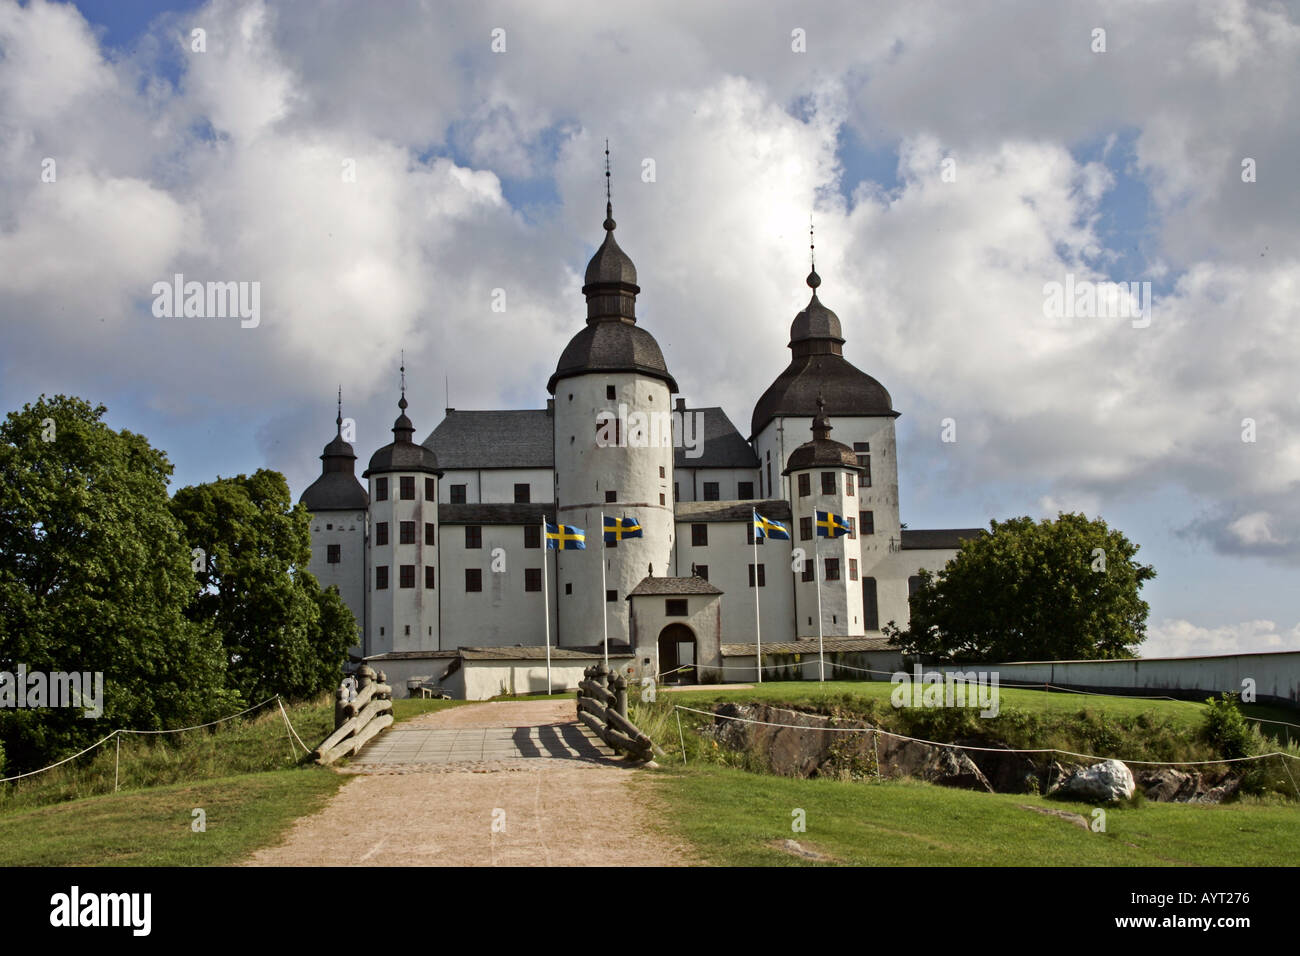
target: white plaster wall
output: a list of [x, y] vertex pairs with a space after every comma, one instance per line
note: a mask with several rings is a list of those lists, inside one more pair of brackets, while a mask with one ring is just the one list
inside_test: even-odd
[[755, 469], [693, 468], [687, 467], [677, 469], [675, 480], [679, 490], [678, 501], [704, 501], [704, 482], [717, 482], [719, 486], [719, 501], [740, 500], [739, 484], [743, 482], [752, 482], [755, 497], [759, 496], [758, 474]]
[[877, 579], [877, 599], [879, 611], [879, 622], [882, 628], [892, 620], [901, 628], [906, 628], [910, 619], [908, 578], [919, 573], [922, 568], [937, 572], [959, 552], [955, 549], [888, 551], [877, 561], [870, 574]]
[[[559, 643], [563, 646], [591, 645], [602, 641], [607, 613], [609, 639], [627, 640], [629, 623], [626, 596], [654, 565], [656, 576], [665, 574], [671, 558], [674, 527], [672, 505], [673, 458], [670, 427], [664, 430], [669, 443], [653, 447], [597, 447], [596, 416], [603, 411], [618, 413], [620, 404], [626, 404], [628, 412], [671, 413], [670, 394], [665, 382], [629, 373], [595, 373], [558, 381], [555, 399], [555, 451], [559, 521], [586, 529], [588, 549], [559, 551]], [[599, 515], [636, 517], [644, 529], [644, 538], [622, 541], [617, 548], [604, 548]], [[601, 587], [601, 560], [606, 562], [606, 590], [617, 591], [617, 599], [607, 603]], [[607, 490], [617, 491], [617, 503], [605, 503]], [[605, 388], [613, 384], [617, 398], [607, 399]]]
[[[547, 692], [548, 686], [545, 661], [466, 661], [462, 669], [464, 700], [486, 700], [496, 696]], [[552, 661], [550, 685], [554, 693], [575, 692], [585, 669], [597, 661], [592, 660], [573, 661]], [[611, 656], [610, 669], [624, 669], [630, 665], [631, 659], [625, 656]]]
[[[696, 670], [716, 670], [721, 663], [719, 640], [724, 612], [718, 595], [645, 595], [632, 598], [634, 621], [635, 677], [654, 677], [662, 672], [658, 651], [658, 638], [664, 629], [673, 624], [684, 624], [694, 633], [696, 640]], [[687, 600], [687, 616], [668, 616], [666, 612], [667, 600]], [[652, 663], [648, 667], [645, 662], [648, 657]]]
[[[342, 598], [351, 611], [357, 623], [357, 640], [349, 649], [349, 653], [361, 655], [365, 622], [366, 559], [366, 513], [362, 511], [321, 511], [311, 515], [311, 557], [308, 570], [316, 577], [322, 589], [333, 585], [338, 587]], [[340, 562], [336, 564], [327, 563], [329, 544], [340, 544]]]
[[[442, 591], [442, 649], [449, 650], [459, 647], [526, 646], [545, 646], [544, 591], [529, 592], [525, 590], [525, 568], [543, 569], [544, 559], [549, 593], [552, 646], [556, 646], [557, 629], [555, 559], [542, 548], [524, 548], [524, 525], [481, 525], [482, 549], [465, 548], [465, 525], [448, 524], [441, 527], [439, 587]], [[479, 568], [482, 573], [482, 592], [465, 592], [465, 572], [466, 568]], [[505, 570], [493, 571], [493, 551], [500, 548], [503, 560], [497, 564]]]
[[[799, 637], [814, 638], [818, 636], [818, 590], [820, 586], [821, 635], [825, 637], [863, 636], [865, 632], [862, 610], [861, 576], [862, 572], [858, 537], [821, 538], [816, 535], [816, 511], [823, 511], [856, 517], [855, 507], [859, 500], [856, 478], [854, 496], [848, 496], [846, 478], [851, 472], [845, 469], [822, 467], [790, 475], [791, 486], [796, 492], [792, 500], [794, 544], [805, 550], [805, 561], [817, 561], [814, 579], [804, 583], [801, 575], [795, 576], [796, 614], [796, 632]], [[822, 494], [821, 476], [824, 471], [836, 474], [836, 493]], [[840, 575], [837, 581], [826, 581], [826, 561], [838, 558]], [[811, 495], [798, 497], [798, 474], [809, 473]], [[800, 525], [803, 518], [812, 519], [813, 537], [807, 540], [800, 538]], [[859, 561], [859, 580], [851, 581], [849, 565], [850, 559]]]
[[443, 504], [450, 503], [451, 485], [462, 484], [466, 486], [466, 503], [514, 503], [514, 484], [519, 483], [529, 483], [531, 502], [545, 503], [554, 501], [554, 472], [550, 469], [476, 469], [472, 470], [446, 470], [440, 483], [439, 500]]
[[[407, 473], [415, 478], [415, 500], [400, 500], [400, 479], [404, 473], [369, 476], [371, 528], [368, 544], [368, 579], [370, 619], [367, 626], [367, 654], [375, 654], [393, 651], [434, 650], [439, 648], [438, 591], [425, 588], [424, 567], [428, 564], [436, 565], [436, 526], [434, 543], [425, 544], [425, 522], [437, 524], [436, 487], [433, 501], [424, 499], [425, 473]], [[400, 587], [400, 567], [403, 563], [415, 565], [415, 586], [409, 589]], [[415, 544], [400, 543], [400, 521], [415, 521]], [[375, 545], [374, 525], [387, 521], [389, 526], [388, 545]], [[383, 565], [389, 567], [388, 588], [381, 591], [375, 587], [376, 568]], [[388, 500], [376, 501], [376, 482], [379, 477], [389, 478]], [[440, 572], [435, 570], [435, 584], [441, 587]]]

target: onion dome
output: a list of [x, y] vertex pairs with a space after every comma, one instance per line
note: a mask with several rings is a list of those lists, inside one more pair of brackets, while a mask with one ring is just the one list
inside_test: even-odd
[[831, 427], [825, 411], [825, 403], [820, 394], [817, 398], [817, 411], [812, 424], [813, 439], [801, 445], [791, 453], [787, 465], [782, 474], [787, 476], [797, 471], [826, 467], [850, 469], [856, 472], [860, 471], [855, 453], [849, 446], [829, 438]]
[[401, 397], [399, 401], [399, 415], [393, 426], [394, 441], [376, 451], [362, 477], [367, 478], [372, 474], [396, 472], [423, 472], [441, 476], [442, 472], [438, 467], [436, 455], [431, 449], [413, 442], [415, 428], [405, 411], [408, 406], [405, 396], [403, 367], [403, 384]]
[[823, 397], [829, 414], [838, 417], [897, 417], [899, 413], [892, 409], [892, 399], [882, 384], [844, 359], [842, 328], [838, 316], [820, 301], [817, 294], [821, 280], [814, 269], [805, 280], [813, 292], [807, 307], [796, 316], [791, 326], [789, 347], [792, 353], [791, 363], [764, 393], [756, 405], [751, 422], [751, 438], [756, 436], [772, 419], [780, 417], [811, 417], [818, 413], [818, 399]]
[[367, 491], [354, 475], [356, 456], [351, 444], [344, 440], [341, 433], [341, 392], [336, 420], [336, 436], [325, 447], [322, 456], [322, 475], [305, 490], [299, 500], [310, 512], [366, 510], [369, 502]]
[[635, 265], [614, 239], [615, 222], [612, 217], [612, 204], [607, 201], [607, 215], [604, 223], [605, 239], [587, 266], [582, 291], [587, 301], [587, 324], [567, 345], [547, 386], [549, 392], [554, 395], [561, 379], [597, 372], [635, 372], [666, 381], [671, 392], [678, 391], [677, 383], [669, 373], [660, 348], [652, 335], [636, 325], [635, 302], [639, 290]]

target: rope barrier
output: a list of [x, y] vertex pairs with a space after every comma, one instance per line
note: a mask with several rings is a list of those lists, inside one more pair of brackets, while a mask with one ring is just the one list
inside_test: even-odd
[[[219, 719], [190, 727], [158, 730], [144, 730], [116, 729], [100, 740], [78, 753], [45, 767], [8, 777], [0, 778], [0, 783], [7, 783], [51, 770], [78, 758], [92, 751], [122, 734], [158, 734], [179, 733], [213, 726], [236, 718], [262, 707], [271, 702], [281, 700], [278, 694], [253, 706]], [[117, 768], [115, 764], [115, 791], [117, 788]], [[118, 754], [120, 760], [120, 737], [118, 743]], [[287, 713], [284, 720], [288, 721]], [[281, 709], [283, 713], [283, 703]]]
[[[1255, 756], [1197, 761], [1184, 761], [1172, 762], [1133, 760], [1074, 752], [1056, 748], [1020, 749], [984, 747], [952, 744], [911, 737], [874, 728], [844, 728], [832, 727], [820, 728], [763, 721], [715, 713], [679, 705], [673, 705], [675, 709], [738, 722], [792, 729], [811, 730], [818, 732], [875, 733], [902, 740], [961, 750], [1001, 753], [1019, 753], [1034, 754], [1053, 753], [1093, 760], [1119, 760], [1125, 763], [1155, 766], [1188, 766], [1229, 763], [1266, 759], [1272, 756], [1280, 756], [1300, 761], [1300, 757], [1278, 751]], [[820, 715], [810, 714], [806, 716], [822, 719], [833, 719]]]

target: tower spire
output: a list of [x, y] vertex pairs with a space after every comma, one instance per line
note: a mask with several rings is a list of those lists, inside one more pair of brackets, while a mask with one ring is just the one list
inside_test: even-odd
[[606, 138], [605, 145], [605, 170], [607, 201], [607, 212], [606, 219], [603, 225], [607, 232], [611, 232], [615, 229], [616, 224], [612, 217], [612, 202], [611, 179], [610, 157], [609, 144], [608, 138]]
[[810, 211], [810, 264], [811, 270], [806, 281], [809, 287], [814, 290], [813, 295], [816, 296], [816, 289], [820, 286], [821, 281], [815, 269], [815, 249], [813, 217]]
[[401, 396], [399, 402], [399, 406], [403, 411], [408, 407], [405, 395], [405, 378], [404, 355], [404, 348], [401, 352], [400, 381]]
[[812, 425], [812, 432], [815, 441], [822, 440], [827, 440], [832, 429], [825, 413], [825, 404], [823, 396], [819, 390], [817, 398], [817, 414], [814, 419]]

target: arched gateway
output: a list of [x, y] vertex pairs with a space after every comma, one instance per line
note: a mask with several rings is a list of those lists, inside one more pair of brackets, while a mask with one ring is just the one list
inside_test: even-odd
[[[663, 629], [658, 638], [659, 672], [665, 682], [677, 682], [694, 683], [697, 678], [696, 666], [698, 661], [696, 635], [688, 625], [674, 622]], [[690, 668], [684, 670], [678, 668]]]

